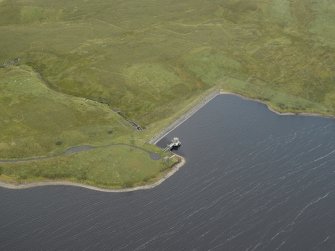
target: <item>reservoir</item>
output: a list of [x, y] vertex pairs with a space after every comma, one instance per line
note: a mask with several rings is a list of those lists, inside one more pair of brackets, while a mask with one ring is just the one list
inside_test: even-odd
[[0, 188], [0, 250], [67, 250], [71, 249], [90, 250], [228, 250], [335, 250], [335, 120], [319, 117], [297, 116], [280, 116], [268, 110], [265, 105], [230, 95], [219, 95], [185, 122], [163, 138], [158, 144], [163, 147], [174, 137], [179, 137], [183, 145], [177, 152], [186, 158], [187, 164], [176, 173], [155, 189], [125, 193], [106, 193], [88, 190], [83, 188], [60, 186], [41, 187], [17, 191]]

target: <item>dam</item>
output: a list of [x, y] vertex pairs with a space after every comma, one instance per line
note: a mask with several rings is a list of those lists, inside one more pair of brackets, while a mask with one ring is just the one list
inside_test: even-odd
[[0, 210], [0, 250], [26, 250], [49, 249], [61, 250], [65, 248], [95, 250], [99, 249], [120, 250], [208, 250], [335, 250], [335, 120], [326, 118], [302, 116], [280, 116], [268, 110], [265, 105], [230, 95], [219, 95], [191, 117], [159, 141], [158, 145], [164, 149], [176, 135], [182, 140], [182, 146], [174, 151], [186, 158], [186, 164], [175, 174], [159, 186], [151, 190], [113, 194], [66, 186], [41, 187], [17, 191], [0, 188], [1, 205]]

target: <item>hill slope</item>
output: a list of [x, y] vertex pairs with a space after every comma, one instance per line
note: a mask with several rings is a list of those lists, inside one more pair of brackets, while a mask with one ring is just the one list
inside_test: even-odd
[[[89, 143], [100, 144], [118, 141], [142, 145], [156, 131], [163, 126], [182, 108], [211, 88], [220, 88], [263, 100], [280, 111], [315, 112], [323, 114], [335, 114], [335, 30], [335, 2], [328, 0], [215, 0], [211, 1], [195, 0], [140, 0], [98, 0], [94, 1], [82, 0], [1, 0], [0, 5], [0, 61], [2, 84], [7, 84], [6, 92], [0, 94], [2, 116], [9, 122], [1, 127], [0, 144], [4, 150], [1, 157], [13, 157], [41, 155], [59, 151], [67, 146]], [[18, 128], [17, 119], [9, 109], [14, 109], [7, 100], [9, 95], [15, 95], [20, 88], [8, 89], [8, 79], [28, 86], [24, 71], [31, 71], [35, 84], [28, 87], [37, 91], [42, 83], [49, 93], [53, 90], [63, 98], [53, 99], [35, 97], [36, 102], [27, 99], [25, 104], [34, 104], [34, 109], [42, 108], [40, 113], [31, 113], [30, 121], [47, 120], [47, 107], [64, 107], [58, 113], [63, 123], [57, 123], [57, 117], [49, 118], [49, 125], [45, 126], [22, 124], [18, 132], [9, 132], [10, 128]], [[87, 113], [78, 108], [74, 96], [97, 102], [94, 109]], [[134, 133], [125, 119], [133, 121], [148, 130]], [[10, 135], [21, 135], [21, 129], [29, 136], [20, 137], [22, 144], [12, 145]], [[112, 136], [104, 136], [109, 127], [117, 127]], [[43, 137], [46, 128], [51, 128], [57, 133]], [[65, 141], [63, 147], [56, 145], [56, 141]], [[24, 150], [24, 144], [35, 147]], [[71, 118], [74, 112], [80, 117]]]

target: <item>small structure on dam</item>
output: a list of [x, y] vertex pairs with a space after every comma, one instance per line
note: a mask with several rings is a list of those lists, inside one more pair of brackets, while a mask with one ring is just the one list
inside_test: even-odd
[[178, 137], [174, 137], [170, 144], [168, 144], [166, 148], [165, 147], [164, 151], [171, 150], [177, 148], [181, 146], [181, 142]]

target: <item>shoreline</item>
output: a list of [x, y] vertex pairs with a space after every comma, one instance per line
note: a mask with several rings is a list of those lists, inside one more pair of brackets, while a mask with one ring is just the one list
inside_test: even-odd
[[282, 112], [275, 110], [276, 109], [270, 106], [272, 105], [265, 102], [259, 99], [253, 98], [248, 97], [240, 94], [227, 91], [221, 89], [213, 92], [208, 95], [202, 99], [199, 103], [194, 106], [187, 111], [171, 124], [168, 126], [162, 129], [162, 131], [150, 139], [149, 142], [151, 144], [156, 144], [164, 137], [177, 127], [179, 126], [187, 120], [202, 108], [208, 103], [215, 98], [220, 95], [229, 95], [236, 96], [240, 98], [245, 100], [257, 102], [262, 104], [266, 106], [268, 110], [278, 115], [283, 116], [302, 116], [317, 117], [334, 119], [335, 115], [327, 115], [319, 113], [297, 112], [296, 113], [292, 112]]
[[[309, 113], [299, 112], [295, 113], [291, 112], [282, 112], [278, 111], [271, 107], [271, 105], [259, 99], [251, 98], [237, 93], [221, 90], [214, 91], [200, 100], [201, 101], [192, 107], [171, 124], [163, 129], [160, 133], [150, 139], [149, 144], [156, 144], [164, 137], [173, 130], [179, 126], [187, 120], [202, 108], [215, 98], [220, 95], [231, 95], [236, 96], [245, 100], [256, 102], [260, 103], [266, 106], [268, 110], [280, 116], [305, 116], [326, 118], [330, 118], [334, 119], [335, 115], [324, 115], [316, 113]], [[67, 181], [47, 181], [35, 182], [24, 184], [13, 184], [0, 181], [0, 187], [16, 190], [34, 188], [34, 187], [51, 186], [71, 186], [83, 188], [96, 191], [113, 193], [128, 192], [151, 189], [157, 187], [167, 179], [176, 173], [186, 162], [185, 158], [179, 155], [175, 154], [174, 155], [179, 157], [181, 161], [172, 166], [170, 171], [157, 181], [151, 184], [128, 188], [112, 189], [105, 188], [101, 188], [91, 185]]]
[[245, 100], [257, 102], [262, 104], [266, 106], [268, 110], [269, 110], [274, 113], [281, 116], [307, 116], [312, 117], [331, 118], [335, 119], [335, 115], [327, 115], [319, 113], [298, 112], [281, 112], [274, 109], [276, 108], [271, 107], [271, 104], [266, 103], [266, 102], [259, 99], [253, 98], [248, 97], [243, 95], [227, 91], [220, 90], [219, 95], [231, 95], [236, 96]]
[[79, 183], [67, 181], [47, 181], [35, 182], [24, 184], [13, 184], [0, 181], [0, 187], [2, 188], [14, 190], [20, 190], [38, 187], [49, 186], [70, 186], [83, 188], [95, 191], [111, 193], [134, 192], [132, 191], [146, 190], [154, 188], [161, 184], [170, 177], [176, 173], [179, 169], [185, 165], [186, 159], [180, 155], [174, 154], [176, 156], [181, 160], [173, 166], [172, 166], [170, 171], [165, 174], [164, 176], [154, 183], [140, 186], [128, 188], [112, 189], [105, 188], [101, 188], [91, 185], [87, 185]]

